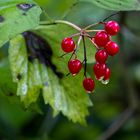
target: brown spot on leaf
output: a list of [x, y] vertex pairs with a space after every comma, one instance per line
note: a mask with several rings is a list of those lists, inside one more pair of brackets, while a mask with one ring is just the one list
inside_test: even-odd
[[4, 17], [0, 15], [0, 22], [3, 22], [4, 21]]
[[10, 92], [9, 95], [10, 96], [14, 96], [14, 93]]
[[22, 75], [20, 74], [18, 74], [17, 77], [18, 80], [21, 80], [22, 79]]
[[34, 4], [29, 4], [25, 3], [23, 4], [18, 4], [17, 7], [22, 10], [27, 11], [34, 6], [36, 5]]
[[50, 45], [45, 39], [38, 35], [32, 32], [27, 31], [29, 32], [24, 32], [23, 35], [25, 39], [27, 48], [28, 56], [28, 60], [33, 63], [35, 59], [37, 59], [43, 64], [48, 67], [50, 67], [55, 74], [60, 78], [63, 78], [64, 74], [58, 71], [56, 66], [52, 61], [52, 57], [53, 53]]
[[26, 16], [27, 14], [24, 12], [22, 15]]
[[49, 85], [47, 81], [45, 84], [44, 82], [44, 86], [48, 87]]

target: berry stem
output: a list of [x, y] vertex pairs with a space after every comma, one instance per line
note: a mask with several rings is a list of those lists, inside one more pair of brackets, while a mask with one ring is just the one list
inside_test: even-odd
[[81, 35], [79, 34], [81, 33], [78, 33], [74, 34], [70, 36], [69, 37], [69, 38], [73, 38], [73, 37]]
[[91, 42], [96, 48], [98, 51], [99, 48], [94, 42], [91, 38], [88, 38]]
[[98, 22], [93, 24], [87, 26], [87, 27], [84, 28], [84, 30], [86, 30], [92, 27], [94, 27], [100, 24], [105, 24], [102, 22]]
[[79, 47], [82, 37], [81, 34], [79, 38], [78, 38], [76, 50], [75, 50], [76, 52]]
[[80, 36], [78, 39], [76, 47], [71, 56], [69, 60], [70, 61], [75, 53], [76, 56], [76, 51], [78, 50], [80, 42], [81, 42], [82, 37]]
[[61, 58], [68, 54], [69, 53], [65, 53], [63, 54], [58, 58]]
[[47, 25], [60, 24], [65, 24], [70, 26], [79, 31], [83, 30], [78, 26], [68, 21], [62, 20], [56, 20], [52, 22], [42, 21], [41, 20], [40, 25]]
[[84, 31], [88, 33], [93, 32], [97, 32], [102, 31], [104, 30], [86, 30]]
[[120, 12], [120, 11], [113, 14], [110, 15], [104, 19], [103, 18], [103, 22], [104, 22], [110, 18], [120, 13]]
[[86, 31], [82, 31], [84, 32], [81, 32], [81, 36], [84, 36], [88, 38], [92, 39], [93, 37], [89, 35]]
[[84, 76], [87, 77], [86, 75], [87, 67], [87, 59], [86, 48], [84, 35], [82, 35], [83, 44], [84, 48], [84, 65], [85, 63], [84, 68]]

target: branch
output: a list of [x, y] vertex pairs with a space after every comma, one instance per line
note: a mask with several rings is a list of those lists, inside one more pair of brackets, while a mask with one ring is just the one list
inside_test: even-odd
[[118, 116], [118, 117], [109, 127], [102, 135], [101, 133], [101, 136], [96, 139], [99, 140], [107, 140], [121, 128], [133, 115], [135, 111], [134, 108], [128, 108], [123, 112]]

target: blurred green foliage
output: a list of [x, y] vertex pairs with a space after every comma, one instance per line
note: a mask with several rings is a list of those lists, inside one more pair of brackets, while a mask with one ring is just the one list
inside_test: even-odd
[[[0, 69], [0, 139], [3, 140], [71, 140], [75, 139], [82, 140], [95, 140], [101, 138], [100, 140], [140, 140], [140, 110], [139, 112], [140, 89], [140, 26], [139, 28], [140, 22], [139, 15], [140, 17], [140, 12], [132, 11], [124, 11], [126, 12], [121, 12], [117, 15], [111, 18], [119, 22], [121, 26], [121, 31], [119, 35], [113, 39], [116, 41], [118, 41], [121, 49], [119, 55], [109, 59], [108, 64], [111, 69], [111, 77], [109, 85], [102, 85], [97, 80], [96, 85], [96, 89], [94, 95], [90, 95], [94, 105], [90, 110], [90, 114], [87, 118], [88, 126], [82, 126], [78, 124], [74, 124], [70, 122], [61, 114], [54, 118], [52, 116], [52, 111], [50, 107], [44, 104], [40, 104], [41, 109], [43, 110], [44, 114], [39, 114], [34, 112], [34, 108], [36, 110], [35, 106], [28, 111], [26, 111], [19, 101], [18, 97], [13, 92], [16, 88], [15, 84], [9, 87], [4, 83], [5, 79], [11, 80], [11, 73], [6, 60], [8, 44], [4, 48], [0, 50], [0, 57], [1, 61], [0, 66], [3, 69]], [[61, 19], [63, 18], [76, 24], [82, 27], [101, 20], [114, 13], [116, 11], [109, 11], [95, 6], [90, 3], [82, 2], [72, 6], [73, 1], [71, 2], [63, 0], [40, 0], [36, 0], [45, 10], [52, 19]], [[107, 130], [112, 123], [118, 120], [118, 116], [122, 119], [129, 117], [128, 119], [117, 132], [106, 139], [106, 136], [112, 132]], [[93, 76], [92, 66], [93, 64], [88, 63], [88, 72]], [[129, 111], [131, 115], [131, 109], [132, 109], [133, 114], [128, 117]], [[43, 102], [42, 96], [38, 99]], [[130, 111], [128, 109], [128, 115], [125, 110], [130, 108]], [[117, 124], [111, 129], [113, 130], [117, 126]], [[57, 32], [55, 36], [60, 35]], [[122, 113], [124, 116], [121, 118]], [[9, 75], [5, 75], [6, 72]]]

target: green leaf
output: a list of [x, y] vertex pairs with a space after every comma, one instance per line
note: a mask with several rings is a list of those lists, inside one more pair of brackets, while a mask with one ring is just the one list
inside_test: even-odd
[[43, 94], [44, 100], [46, 104], [50, 104], [54, 111], [54, 116], [61, 112], [71, 120], [74, 122], [78, 122], [82, 124], [85, 124], [85, 116], [89, 115], [88, 114], [88, 112], [87, 107], [93, 104], [91, 102], [83, 90], [80, 89], [82, 85], [79, 85], [79, 80], [82, 81], [83, 76], [78, 76], [78, 80], [76, 77], [75, 82], [77, 82], [77, 86], [75, 87], [74, 88], [75, 84], [73, 81], [72, 77], [66, 77], [63, 79], [59, 80], [57, 76], [55, 75], [54, 74], [50, 68], [46, 69], [47, 68], [43, 65], [41, 65], [41, 70], [42, 80], [44, 84], [43, 89]]
[[[39, 19], [41, 12], [41, 11], [40, 7], [35, 4], [32, 0], [7, 0], [5, 1], [0, 1], [0, 34], [4, 34], [1, 36], [0, 37], [0, 46], [2, 46], [4, 44], [13, 37], [20, 33], [24, 32], [24, 31], [32, 29], [39, 25]], [[27, 9], [26, 10], [19, 7], [18, 5], [22, 3], [26, 3], [31, 4], [31, 7]]]
[[[75, 77], [69, 76], [71, 77], [66, 77], [66, 75], [63, 79], [59, 80], [56, 75], [54, 75], [50, 69], [48, 69], [49, 81], [48, 86], [45, 86], [43, 89], [43, 95], [45, 102], [45, 103], [49, 103], [52, 107], [54, 111], [54, 114], [56, 114], [60, 111], [71, 120], [74, 122], [78, 122], [82, 124], [86, 124], [85, 118], [88, 114], [88, 110], [87, 107], [92, 105], [92, 104], [87, 95], [82, 87], [83, 73], [80, 74]], [[49, 89], [49, 85], [51, 84], [51, 89]]]
[[[61, 112], [71, 120], [74, 122], [78, 122], [82, 124], [85, 124], [85, 118], [88, 114], [88, 106], [91, 106], [92, 104], [88, 96], [85, 92], [83, 88], [82, 89], [83, 72], [74, 78], [72, 76], [68, 77], [64, 76], [64, 78], [60, 79], [56, 76], [52, 70], [52, 69], [48, 68], [43, 64], [42, 64], [36, 59], [31, 62], [28, 59], [25, 41], [23, 37], [20, 35], [15, 38], [11, 40], [10, 45], [11, 43], [9, 50], [9, 58], [14, 82], [16, 82], [18, 87], [17, 88], [17, 95], [21, 96], [21, 100], [27, 108], [31, 104], [36, 102], [42, 89], [44, 100], [46, 104], [50, 104], [54, 111], [54, 115], [59, 114], [57, 113]], [[66, 65], [66, 60], [62, 62], [61, 63], [62, 60], [55, 56], [54, 55], [53, 62], [58, 65], [55, 65], [58, 67], [58, 71], [65, 73], [67, 72]], [[55, 50], [55, 46], [53, 45], [53, 46]]]
[[27, 53], [26, 46], [24, 38], [20, 35], [15, 38], [11, 40], [9, 50], [9, 59], [11, 67], [13, 77], [13, 81], [17, 83], [18, 84], [17, 89], [17, 96], [18, 94], [21, 98], [21, 102], [22, 100], [27, 108], [31, 103], [36, 102], [40, 92], [41, 86], [42, 88], [42, 83], [40, 75], [40, 70], [39, 72], [40, 65], [37, 59], [33, 63], [29, 62], [28, 63], [28, 58]]
[[[76, 76], [74, 77], [70, 75], [71, 76], [65, 76], [69, 72], [67, 66], [68, 61], [71, 55], [69, 54], [65, 56], [63, 57], [65, 58], [60, 58], [58, 57], [64, 53], [61, 49], [61, 42], [63, 38], [71, 35], [75, 33], [76, 33], [76, 31], [70, 27], [66, 25], [62, 25], [58, 24], [59, 25], [40, 26], [42, 27], [38, 29], [36, 33], [37, 33], [45, 38], [50, 45], [52, 50], [53, 50], [53, 63], [57, 66], [57, 70], [65, 75], [64, 76], [62, 79], [58, 79], [56, 75], [54, 75], [50, 69], [48, 69], [48, 73], [50, 81], [49, 86], [51, 83], [52, 91], [49, 87], [45, 87], [44, 90], [43, 94], [44, 96], [45, 102], [50, 104], [54, 110], [55, 115], [56, 114], [60, 111], [71, 120], [74, 122], [79, 122], [83, 124], [85, 123], [85, 118], [88, 114], [88, 106], [91, 106], [92, 104], [88, 96], [83, 88], [82, 83], [84, 77], [83, 72], [84, 74], [83, 70]], [[89, 62], [93, 62], [94, 60], [93, 56], [95, 52], [95, 48], [91, 42], [90, 44], [87, 40], [87, 52], [88, 60]], [[77, 54], [78, 59], [83, 60], [83, 54], [84, 56], [83, 50], [83, 46], [81, 42], [79, 50]]]
[[[12, 80], [12, 76], [10, 68], [10, 64], [9, 63], [8, 58], [4, 58], [6, 59], [1, 60], [0, 65], [0, 80], [1, 78], [0, 83], [0, 97], [5, 97], [2, 99], [7, 99], [4, 101], [8, 100], [8, 102], [12, 103], [10, 104], [14, 104], [18, 105], [19, 108], [19, 105], [22, 109], [23, 107], [23, 106], [19, 100], [19, 99], [16, 94], [17, 84], [15, 84]], [[38, 102], [37, 102], [33, 104], [31, 104], [31, 105], [28, 109], [28, 110], [32, 111], [36, 112], [35, 111], [41, 114], [42, 112], [42, 110], [41, 110]]]
[[[26, 47], [25, 41], [21, 35], [20, 35], [15, 38], [11, 40], [9, 50], [9, 59], [11, 67], [13, 77], [13, 81], [17, 83], [18, 83], [17, 95], [19, 95], [23, 96], [27, 94], [27, 90], [28, 88], [27, 86], [28, 82], [27, 84], [28, 76], [27, 78], [28, 72], [28, 59]], [[21, 88], [18, 87], [23, 87]]]
[[[27, 74], [28, 81], [27, 86], [28, 88], [26, 96], [22, 99], [26, 107], [27, 107], [32, 103], [36, 102], [39, 96], [42, 86], [42, 82], [40, 74], [40, 65], [38, 61], [39, 60], [35, 60], [33, 63], [29, 62], [28, 63], [28, 76]], [[19, 87], [22, 89], [22, 86]]]
[[[54, 111], [54, 116], [61, 112], [71, 120], [74, 122], [78, 122], [82, 124], [84, 124], [86, 123], [85, 118], [88, 114], [88, 107], [92, 105], [92, 104], [88, 96], [82, 87], [83, 73], [83, 71], [76, 76], [77, 77], [68, 76], [68, 77], [64, 75], [65, 76], [61, 79], [57, 79], [59, 78], [54, 74], [50, 68], [46, 69], [46, 68], [43, 64], [41, 67], [42, 82], [44, 83], [43, 92], [43, 94], [44, 100], [46, 104], [50, 104]], [[59, 57], [54, 56], [53, 61], [56, 65], [57, 66], [57, 70], [63, 73], [68, 73], [66, 60], [60, 59], [57, 58]]]
[[90, 2], [94, 4], [99, 7], [109, 10], [121, 11], [136, 10], [140, 10], [140, 1], [138, 0], [78, 0], [81, 1]]

